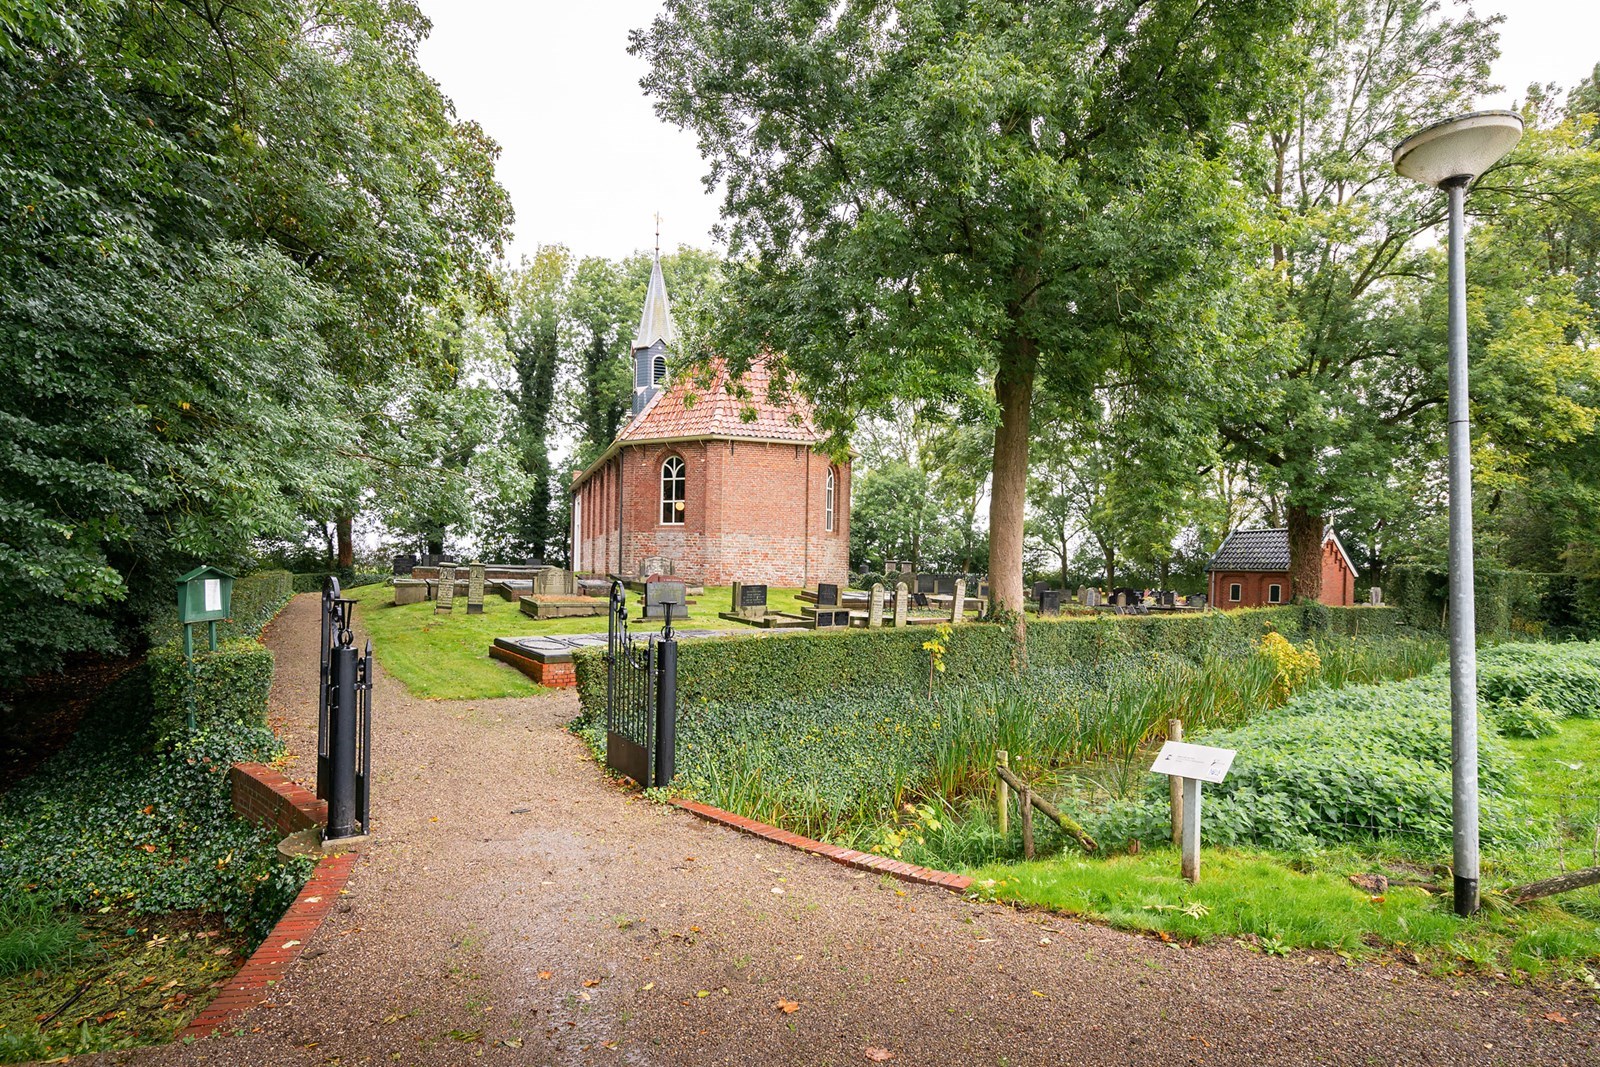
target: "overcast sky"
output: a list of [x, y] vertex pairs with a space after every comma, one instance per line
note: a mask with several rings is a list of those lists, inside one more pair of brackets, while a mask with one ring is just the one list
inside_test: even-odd
[[[711, 245], [710, 231], [717, 219], [718, 199], [706, 193], [700, 177], [706, 172], [691, 135], [660, 122], [638, 85], [644, 65], [626, 52], [628, 30], [648, 24], [660, 4], [654, 0], [420, 0], [435, 29], [422, 50], [422, 64], [455, 102], [459, 115], [479, 121], [504, 148], [497, 175], [510, 192], [516, 212], [514, 257], [545, 243], [563, 243], [578, 253], [618, 257], [653, 244], [654, 213], [662, 213], [662, 245]], [[1479, 107], [1510, 107], [1530, 82], [1555, 82], [1566, 89], [1590, 72], [1600, 57], [1600, 5], [1593, 0], [1491, 0], [1474, 5], [1478, 11], [1503, 11], [1502, 56], [1494, 75], [1507, 91], [1479, 101]]]

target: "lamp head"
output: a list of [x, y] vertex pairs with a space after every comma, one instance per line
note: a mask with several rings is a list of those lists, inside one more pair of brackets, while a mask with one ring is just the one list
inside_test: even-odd
[[1522, 118], [1516, 112], [1495, 110], [1469, 113], [1433, 124], [1404, 139], [1393, 151], [1393, 164], [1400, 175], [1431, 185], [1438, 186], [1456, 179], [1470, 182], [1508, 153], [1521, 138], [1523, 130]]

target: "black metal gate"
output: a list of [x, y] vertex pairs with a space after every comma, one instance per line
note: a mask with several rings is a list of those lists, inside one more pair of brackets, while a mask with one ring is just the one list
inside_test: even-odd
[[362, 653], [355, 650], [351, 622], [354, 600], [342, 598], [338, 578], [329, 575], [323, 589], [321, 621], [322, 632], [317, 773], [317, 796], [328, 802], [328, 820], [324, 837], [330, 840], [371, 832], [370, 801], [372, 681], [372, 643], [368, 640]]
[[626, 590], [620, 581], [612, 580], [607, 652], [606, 759], [608, 767], [648, 788], [670, 783], [675, 773], [675, 732], [677, 641], [672, 632], [671, 605], [666, 605], [666, 624], [659, 638], [652, 634], [641, 639], [628, 632]]

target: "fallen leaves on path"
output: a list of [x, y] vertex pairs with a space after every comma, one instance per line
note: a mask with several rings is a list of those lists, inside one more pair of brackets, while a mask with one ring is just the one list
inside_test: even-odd
[[800, 1006], [798, 1002], [786, 999], [780, 998], [773, 1006], [785, 1014], [791, 1014], [799, 1010]]
[[549, 980], [554, 977], [553, 972], [544, 970], [538, 972], [539, 979], [544, 980]]
[[1570, 1021], [1558, 1011], [1550, 1011], [1545, 1013], [1543, 1017], [1548, 1021], [1559, 1024], [1566, 1024]]
[[886, 1062], [895, 1058], [895, 1054], [891, 1051], [885, 1048], [870, 1046], [865, 1049], [865, 1057], [868, 1061], [875, 1062]]

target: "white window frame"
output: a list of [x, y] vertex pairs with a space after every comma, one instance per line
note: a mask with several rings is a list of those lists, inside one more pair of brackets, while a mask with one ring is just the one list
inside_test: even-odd
[[1229, 584], [1229, 603], [1237, 603], [1241, 602], [1242, 596], [1242, 583], [1235, 582]]
[[686, 490], [686, 465], [681, 456], [670, 456], [664, 460], [660, 469], [660, 525], [681, 525], [685, 524]]
[[1268, 593], [1268, 604], [1282, 604], [1282, 588], [1280, 584], [1269, 584]]
[[834, 469], [830, 467], [827, 472], [825, 488], [825, 532], [835, 532], [835, 509], [836, 477]]

